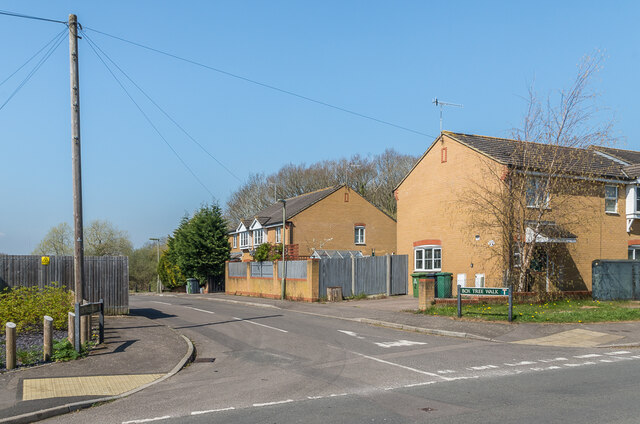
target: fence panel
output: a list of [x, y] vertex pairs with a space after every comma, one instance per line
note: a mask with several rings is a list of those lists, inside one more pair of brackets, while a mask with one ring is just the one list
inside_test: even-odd
[[[129, 310], [128, 293], [129, 286], [128, 257], [120, 256], [116, 257], [104, 256], [102, 257], [85, 257], [85, 279], [83, 288], [84, 298], [90, 302], [97, 302], [101, 297], [105, 300], [105, 313], [110, 315], [127, 314]], [[74, 287], [73, 256], [49, 256], [49, 265], [42, 265], [41, 256], [29, 255], [0, 255], [0, 288], [21, 286], [28, 287], [36, 286], [42, 288], [52, 283], [57, 283], [70, 289]]]
[[335, 258], [333, 259], [324, 259], [320, 260], [319, 275], [319, 296], [326, 298], [327, 296], [327, 287], [342, 287], [343, 296], [348, 297], [353, 296], [351, 284], [352, 276], [352, 258]]
[[592, 263], [592, 293], [593, 299], [602, 300], [640, 300], [640, 261], [628, 260], [597, 260]]
[[247, 271], [247, 267], [246, 262], [229, 262], [228, 265], [228, 271], [229, 277], [235, 277], [246, 278]]
[[273, 262], [269, 262], [265, 261], [266, 262], [251, 262], [251, 277], [266, 278], [273, 278]]
[[382, 256], [371, 256], [373, 257], [356, 258], [355, 294], [357, 295], [363, 293], [367, 295], [382, 294], [386, 293], [386, 257]]
[[408, 293], [408, 255], [391, 255], [391, 295], [404, 295]]
[[[286, 261], [287, 267], [286, 278], [299, 279], [307, 279], [307, 260], [298, 260], [296, 261]], [[278, 261], [278, 276], [282, 277], [283, 267], [283, 261]]]

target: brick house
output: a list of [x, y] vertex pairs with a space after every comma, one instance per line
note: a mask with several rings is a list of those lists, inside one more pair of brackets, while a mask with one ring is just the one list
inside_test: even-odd
[[[286, 199], [286, 234], [287, 258], [310, 257], [315, 250], [325, 249], [359, 251], [364, 255], [383, 255], [395, 252], [396, 246], [396, 221], [347, 186], [342, 185], [323, 189]], [[266, 242], [274, 244], [282, 242], [282, 203], [274, 203], [256, 214], [254, 218], [241, 220], [234, 229], [229, 232], [229, 241], [232, 248], [231, 257], [250, 262], [254, 250], [261, 244]]]
[[[552, 288], [563, 290], [591, 290], [591, 266], [594, 259], [640, 259], [640, 178], [640, 152], [594, 147], [586, 149], [554, 147], [542, 144], [443, 131], [396, 188], [397, 212], [397, 254], [409, 254], [409, 271], [441, 271], [453, 273], [453, 285], [472, 286], [504, 286], [505, 270], [512, 266], [518, 266], [518, 252], [505, 255], [496, 254], [506, 243], [497, 230], [485, 224], [482, 215], [490, 212], [476, 209], [482, 192], [477, 187], [498, 187], [510, 178], [521, 178], [526, 184], [524, 205], [544, 201], [548, 213], [542, 221], [525, 221], [526, 244], [535, 238], [536, 244], [558, 254], [558, 260], [535, 256], [528, 271], [534, 277], [546, 278], [548, 288], [551, 273], [558, 278]], [[544, 169], [544, 162], [551, 160], [550, 149], [555, 149], [553, 159], [564, 172], [554, 177], [568, 179], [578, 190], [553, 193], [545, 199], [535, 198], [535, 184], [545, 173], [536, 170], [536, 164], [526, 167], [517, 146], [524, 146], [539, 162], [539, 169]], [[570, 220], [560, 220], [560, 202], [569, 205]], [[511, 254], [514, 261], [507, 265], [505, 258]], [[538, 233], [530, 234], [533, 227]]]

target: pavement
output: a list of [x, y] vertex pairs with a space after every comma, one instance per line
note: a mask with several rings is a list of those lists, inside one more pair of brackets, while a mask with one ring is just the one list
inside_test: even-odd
[[[155, 310], [142, 310], [133, 308], [129, 317], [105, 317], [105, 343], [93, 350], [87, 358], [64, 363], [54, 363], [6, 372], [0, 375], [0, 423], [10, 422], [15, 423], [35, 421], [127, 396], [170, 377], [179, 371], [195, 354], [191, 342], [175, 331], [154, 321], [161, 313]], [[322, 316], [435, 335], [531, 345], [577, 347], [640, 347], [640, 322], [561, 324], [499, 323], [416, 314], [418, 300], [410, 296], [397, 296], [381, 299], [368, 299], [326, 303], [307, 303], [228, 295], [218, 293], [201, 295], [167, 294], [160, 296], [197, 298], [213, 302], [237, 303], [258, 308], [280, 309], [302, 314]]]
[[139, 315], [133, 310], [131, 316], [105, 317], [105, 343], [93, 349], [88, 357], [80, 360], [53, 363], [10, 371], [0, 374], [0, 423], [28, 423], [80, 409], [126, 396], [165, 379], [178, 372], [193, 355], [193, 346], [190, 341], [173, 330], [150, 319]]

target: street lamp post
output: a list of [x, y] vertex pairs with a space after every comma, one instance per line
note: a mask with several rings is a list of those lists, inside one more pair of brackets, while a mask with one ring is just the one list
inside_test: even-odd
[[282, 248], [283, 270], [281, 281], [281, 299], [285, 300], [286, 294], [286, 266], [287, 266], [285, 249], [286, 245], [286, 239], [285, 235], [286, 227], [286, 199], [279, 199], [282, 204], [282, 232], [281, 236]]
[[[154, 241], [156, 242], [157, 252], [157, 262], [159, 268], [159, 261], [160, 257], [159, 248], [159, 243], [160, 239], [158, 238], [149, 238], [149, 240]], [[156, 291], [159, 293], [163, 292], [162, 291], [162, 285], [160, 281], [159, 272], [158, 268], [157, 270], [157, 284]]]

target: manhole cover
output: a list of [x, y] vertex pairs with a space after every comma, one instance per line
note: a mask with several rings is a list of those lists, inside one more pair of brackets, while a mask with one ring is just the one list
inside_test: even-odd
[[192, 362], [197, 363], [213, 363], [215, 360], [215, 358], [207, 358], [201, 357], [203, 358], [198, 357], [200, 358], [197, 358]]

